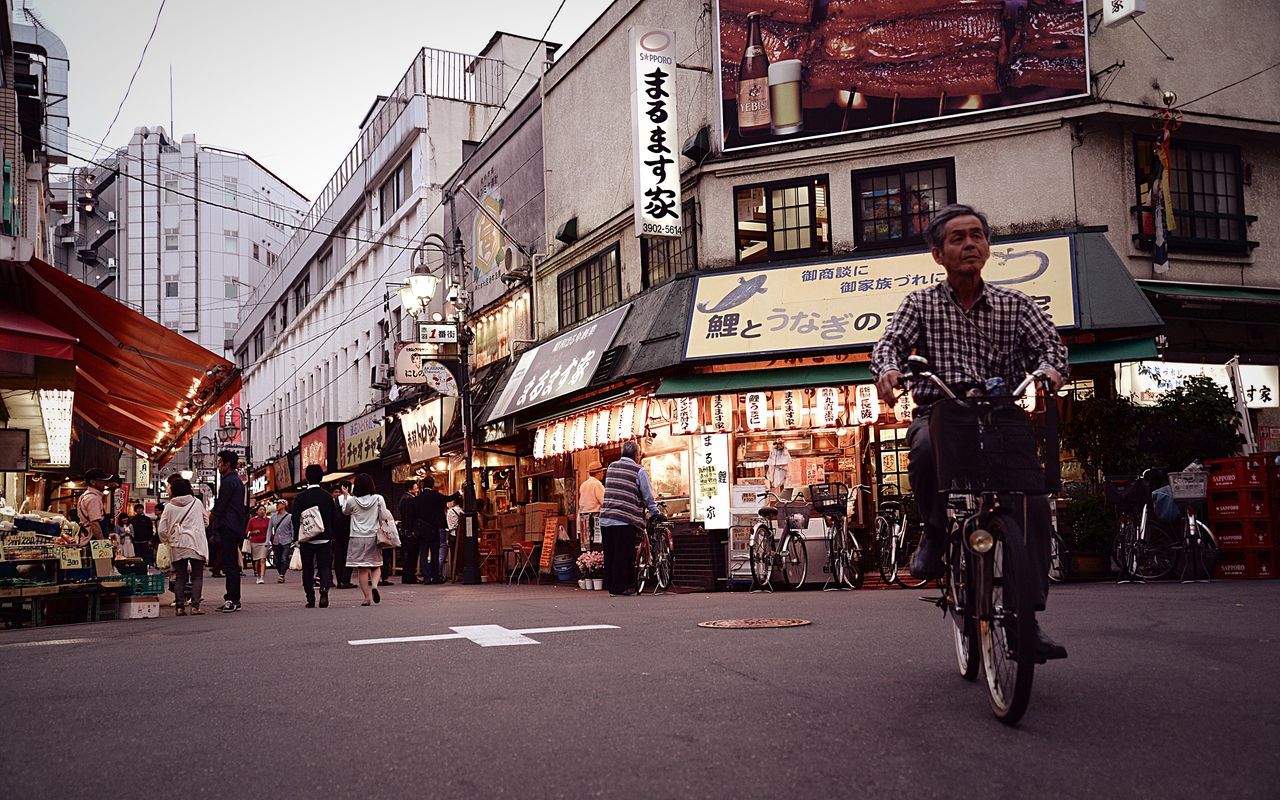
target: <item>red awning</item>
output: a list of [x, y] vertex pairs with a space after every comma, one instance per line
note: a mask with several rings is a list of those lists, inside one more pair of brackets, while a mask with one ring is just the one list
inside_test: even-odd
[[15, 309], [0, 307], [0, 350], [23, 353], [30, 355], [69, 360], [74, 359], [74, 349], [76, 338], [38, 319]]
[[77, 378], [74, 412], [103, 433], [141, 450], [162, 466], [240, 387], [240, 375], [234, 365], [190, 340], [35, 258], [26, 263], [6, 263], [0, 270], [0, 302], [43, 320], [50, 320], [73, 342]]

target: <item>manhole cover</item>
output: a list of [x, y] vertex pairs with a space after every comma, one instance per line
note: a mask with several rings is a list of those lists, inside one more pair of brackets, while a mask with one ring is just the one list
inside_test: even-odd
[[776, 628], [794, 627], [810, 625], [811, 621], [803, 619], [785, 618], [745, 618], [741, 619], [723, 619], [698, 623], [698, 627], [710, 628], [743, 629]]

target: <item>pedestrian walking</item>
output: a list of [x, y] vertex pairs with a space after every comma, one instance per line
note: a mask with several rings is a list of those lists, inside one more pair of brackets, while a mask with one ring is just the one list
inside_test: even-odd
[[446, 507], [449, 500], [461, 502], [461, 492], [446, 496], [435, 488], [435, 478], [429, 475], [422, 480], [420, 485], [421, 491], [418, 498], [418, 517], [422, 532], [421, 559], [424, 582], [443, 583], [445, 571], [443, 560], [444, 552], [447, 545], [445, 541], [447, 526]]
[[206, 529], [209, 519], [204, 503], [194, 496], [190, 482], [175, 474], [169, 478], [170, 500], [165, 506], [159, 522], [159, 538], [168, 546], [174, 575], [173, 591], [177, 616], [185, 616], [188, 603], [191, 615], [203, 615], [201, 608], [204, 568], [208, 558], [208, 547]]
[[256, 584], [265, 584], [266, 560], [269, 545], [268, 540], [270, 524], [265, 505], [260, 503], [255, 510], [255, 514], [249, 521], [247, 527], [253, 571], [255, 576]]
[[[299, 542], [302, 567], [302, 580], [307, 608], [315, 608], [316, 602], [317, 571], [319, 590], [319, 608], [327, 608], [329, 604], [329, 590], [333, 584], [333, 552], [334, 534], [340, 515], [332, 495], [319, 484], [324, 476], [323, 468], [317, 464], [310, 464], [304, 472], [307, 485], [295, 499], [290, 517], [295, 539]], [[314, 508], [320, 518], [322, 531], [304, 541], [302, 536], [308, 529], [303, 520], [304, 513]]]
[[219, 541], [221, 566], [225, 576], [225, 587], [224, 602], [217, 610], [224, 613], [233, 613], [241, 608], [241, 570], [237, 555], [245, 536], [248, 520], [248, 511], [245, 501], [245, 488], [236, 471], [238, 464], [238, 454], [230, 449], [219, 452], [217, 468], [222, 477], [220, 486], [211, 517], [211, 527]]
[[421, 541], [417, 506], [419, 493], [417, 481], [410, 483], [407, 491], [401, 498], [398, 505], [403, 562], [402, 569], [402, 584], [418, 584], [418, 568]]
[[[351, 582], [352, 571], [347, 565], [347, 553], [349, 544], [350, 528], [350, 519], [342, 513], [337, 513], [332, 533], [333, 570], [335, 575], [337, 589], [350, 589], [356, 587]], [[351, 487], [351, 482], [344, 481], [337, 486], [333, 487], [332, 496], [338, 510], [340, 512]]]
[[155, 549], [158, 542], [153, 521], [150, 516], [145, 514], [143, 504], [138, 503], [133, 506], [134, 513], [130, 520], [133, 532], [133, 542], [136, 554], [148, 565], [155, 565]]
[[377, 493], [373, 480], [366, 472], [356, 475], [353, 493], [343, 487], [344, 501], [342, 507], [343, 514], [350, 519], [350, 529], [347, 559], [347, 566], [356, 570], [357, 582], [365, 598], [364, 606], [380, 602], [378, 586], [383, 560], [383, 553], [378, 541], [378, 529], [383, 519], [391, 517], [383, 497]]
[[286, 574], [288, 570], [291, 551], [294, 541], [294, 529], [291, 516], [288, 512], [288, 501], [282, 497], [276, 501], [276, 510], [270, 518], [268, 539], [273, 551], [273, 557], [276, 569], [279, 575], [277, 583], [286, 583]]
[[645, 525], [644, 512], [646, 508], [655, 516], [661, 516], [655, 500], [648, 474], [638, 462], [639, 446], [633, 439], [622, 444], [620, 458], [608, 467], [604, 483], [605, 493], [600, 516], [605, 562], [605, 587], [612, 596], [633, 596], [635, 550], [636, 540]]

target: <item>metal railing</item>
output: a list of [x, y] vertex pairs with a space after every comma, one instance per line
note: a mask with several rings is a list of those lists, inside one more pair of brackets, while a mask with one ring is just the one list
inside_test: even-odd
[[272, 291], [275, 277], [284, 269], [311, 232], [326, 215], [335, 200], [363, 163], [393, 128], [412, 97], [420, 95], [488, 106], [500, 106], [503, 100], [504, 64], [501, 60], [432, 48], [422, 48], [398, 84], [363, 130], [355, 143], [304, 216], [296, 223], [298, 227], [284, 247], [269, 280], [260, 283], [261, 291], [255, 293], [246, 307], [256, 307], [259, 295]]

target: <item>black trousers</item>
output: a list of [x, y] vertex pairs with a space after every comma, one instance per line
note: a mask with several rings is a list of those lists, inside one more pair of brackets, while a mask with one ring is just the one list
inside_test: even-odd
[[402, 559], [402, 583], [412, 583], [418, 579], [418, 566], [420, 543], [420, 538], [416, 532], [407, 532], [402, 535], [402, 545], [401, 549]]
[[[939, 495], [929, 415], [916, 416], [909, 427], [906, 440], [911, 452], [908, 470], [911, 487], [921, 519], [925, 522], [925, 536], [945, 536], [947, 515], [946, 497]], [[1007, 499], [1025, 532], [1031, 565], [1036, 574], [1038, 591], [1037, 606], [1039, 610], [1044, 610], [1049, 587], [1048, 575], [1052, 524], [1047, 496], [1030, 495], [1021, 498], [1011, 497]], [[1027, 463], [1016, 467], [1035, 469], [1035, 453], [1026, 453]]]
[[601, 525], [604, 555], [604, 583], [607, 590], [612, 593], [621, 593], [630, 588], [635, 582], [635, 574], [636, 542], [639, 531], [638, 527], [630, 525]]
[[316, 574], [318, 569], [318, 582], [320, 587], [327, 590], [333, 587], [332, 573], [333, 555], [332, 543], [313, 544], [308, 542], [300, 544], [302, 567], [302, 581], [305, 594], [308, 602], [314, 602], [315, 594]]
[[225, 576], [225, 587], [224, 600], [231, 601], [239, 605], [241, 601], [241, 570], [238, 560], [238, 553], [242, 545], [244, 537], [231, 535], [224, 533], [219, 538], [220, 546], [219, 550], [222, 570]]
[[440, 527], [433, 525], [427, 525], [421, 537], [420, 549], [423, 577], [424, 581], [432, 581], [443, 578], [445, 574], [445, 569], [442, 562], [441, 543], [443, 531]]
[[330, 544], [332, 552], [332, 567], [338, 584], [351, 584], [352, 570], [346, 566], [349, 539], [349, 535], [335, 535], [331, 540]]
[[280, 576], [284, 576], [288, 570], [291, 553], [291, 545], [283, 544], [272, 545], [275, 566]]
[[134, 547], [136, 556], [144, 561], [148, 565], [154, 565], [155, 561], [155, 550], [154, 545], [150, 542], [142, 542], [134, 541]]

